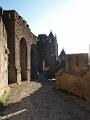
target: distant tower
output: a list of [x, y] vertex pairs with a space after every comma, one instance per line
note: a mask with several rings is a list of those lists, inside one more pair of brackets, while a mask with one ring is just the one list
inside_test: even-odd
[[88, 64], [90, 67], [90, 45], [89, 43], [89, 48], [88, 59]]

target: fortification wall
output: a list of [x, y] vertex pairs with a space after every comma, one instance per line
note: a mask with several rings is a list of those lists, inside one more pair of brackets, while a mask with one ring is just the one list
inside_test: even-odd
[[[23, 76], [27, 76], [23, 79], [25, 79], [30, 81], [31, 63], [31, 55], [30, 57], [31, 53], [31, 45], [36, 43], [37, 39], [37, 38], [31, 31], [28, 24], [27, 23], [15, 10], [4, 10], [2, 15], [3, 21], [5, 25], [7, 33], [7, 46], [9, 50], [10, 53], [8, 59], [9, 62], [8, 67], [8, 79], [9, 83], [13, 83], [15, 82], [19, 83], [21, 81], [22, 77]], [[24, 71], [23, 74], [23, 75], [22, 76], [22, 71]], [[24, 75], [25, 72], [26, 75]]]
[[76, 75], [68, 73], [66, 73], [60, 74], [59, 71], [56, 75], [56, 89], [61, 89], [67, 91], [67, 92], [72, 93], [81, 97], [82, 98], [86, 99], [89, 103], [90, 101], [90, 72], [85, 73], [81, 75]]
[[[31, 75], [31, 48], [32, 44], [36, 44], [37, 38], [31, 31], [31, 28], [30, 30], [29, 26], [25, 20], [15, 11], [14, 14], [15, 20], [15, 24], [14, 22], [15, 26], [15, 64], [17, 71], [17, 81], [20, 81], [20, 78], [22, 81], [23, 76], [27, 76], [23, 78], [25, 79], [25, 78], [29, 81], [30, 81]], [[22, 50], [22, 48], [25, 49], [25, 50]], [[24, 41], [24, 45], [23, 43]], [[25, 46], [26, 44], [26, 48]], [[21, 52], [23, 51], [23, 53]]]
[[1, 98], [3, 94], [7, 92], [8, 84], [8, 56], [7, 41], [7, 34], [5, 28], [5, 27], [2, 20], [2, 16], [0, 16], [0, 96]]

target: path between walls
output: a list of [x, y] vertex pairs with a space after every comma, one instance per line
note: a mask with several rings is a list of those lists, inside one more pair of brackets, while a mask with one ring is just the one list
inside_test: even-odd
[[[11, 93], [9, 97], [9, 102], [6, 108], [5, 114], [2, 118], [2, 120], [90, 120], [90, 105], [85, 101], [81, 99], [71, 95], [64, 92], [55, 90], [55, 81], [41, 80], [39, 81], [34, 81], [29, 83], [27, 82], [21, 82], [23, 83], [19, 85], [15, 84], [11, 85]], [[40, 79], [44, 79], [42, 76]]]

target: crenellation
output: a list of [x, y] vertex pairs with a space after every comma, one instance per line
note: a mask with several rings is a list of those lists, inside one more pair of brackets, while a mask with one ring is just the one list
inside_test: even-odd
[[28, 31], [31, 31], [28, 24], [27, 25], [27, 21], [22, 18], [16, 11], [15, 13], [15, 20], [17, 20], [17, 24], [19, 24], [19, 25], [24, 27], [26, 30], [28, 27]]

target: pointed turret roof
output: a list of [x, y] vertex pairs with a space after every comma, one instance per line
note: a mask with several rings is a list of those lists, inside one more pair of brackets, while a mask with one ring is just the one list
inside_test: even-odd
[[49, 36], [50, 37], [54, 38], [54, 36], [52, 32], [53, 31], [50, 31]]
[[63, 48], [59, 56], [59, 57], [63, 57], [66, 56], [65, 50]]

